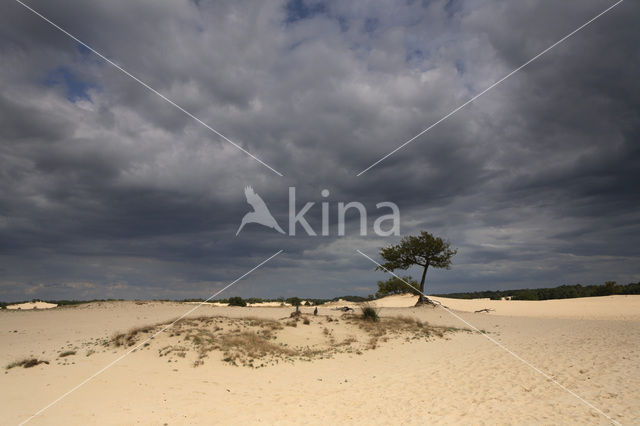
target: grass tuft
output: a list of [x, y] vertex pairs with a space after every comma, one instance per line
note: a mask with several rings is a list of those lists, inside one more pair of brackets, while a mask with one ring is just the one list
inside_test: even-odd
[[131, 329], [126, 333], [120, 333], [115, 335], [111, 340], [114, 346], [118, 347], [122, 346], [126, 347], [133, 346], [136, 342], [139, 334], [148, 333], [156, 329], [156, 325], [148, 325]]
[[362, 313], [361, 318], [366, 321], [377, 322], [380, 320], [377, 310], [371, 306], [367, 305], [365, 305], [361, 307], [361, 311]]
[[12, 368], [17, 367], [30, 368], [38, 365], [43, 363], [48, 365], [50, 361], [40, 360], [39, 360], [35, 358], [25, 358], [25, 359], [13, 362], [7, 365], [6, 368], [8, 370]]
[[255, 358], [261, 358], [270, 355], [296, 355], [293, 350], [271, 342], [267, 339], [254, 332], [248, 331], [244, 331], [237, 335], [228, 335], [222, 336], [220, 348], [223, 352], [224, 360], [236, 364], [236, 360], [247, 359], [251, 360]]

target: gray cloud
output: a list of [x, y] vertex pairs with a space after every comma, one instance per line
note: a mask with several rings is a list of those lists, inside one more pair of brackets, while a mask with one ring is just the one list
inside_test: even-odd
[[0, 256], [0, 299], [99, 297], [205, 297], [278, 250], [286, 252], [228, 293], [263, 296], [331, 296], [348, 293], [375, 293], [375, 281], [385, 277], [354, 249], [373, 253], [397, 239], [346, 237], [285, 237], [253, 224], [234, 237], [241, 218], [248, 208], [241, 190], [249, 184], [265, 199], [281, 225], [287, 224], [287, 186], [297, 186], [299, 202], [316, 201], [309, 221], [319, 229], [321, 189], [331, 190], [330, 202], [362, 201], [374, 216], [376, 202], [390, 200], [401, 206], [403, 235], [426, 229], [448, 238], [460, 249], [452, 271], [430, 271], [428, 287], [435, 292], [580, 283], [639, 281], [638, 263], [640, 154], [637, 142], [640, 128], [637, 33], [638, 5], [626, 2], [364, 175], [355, 174], [608, 6], [600, 0], [556, 3], [534, 0], [514, 3], [505, 1], [357, 2], [266, 1], [194, 2], [29, 2], [38, 10], [286, 175], [281, 179], [17, 4], [9, 2], [0, 20]]

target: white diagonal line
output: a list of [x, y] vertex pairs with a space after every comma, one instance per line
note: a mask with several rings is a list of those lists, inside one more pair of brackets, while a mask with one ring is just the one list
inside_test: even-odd
[[[620, 423], [615, 420], [598, 408], [574, 392], [563, 385], [543, 371], [518, 355], [490, 336], [485, 333], [441, 304], [439, 305], [453, 316], [485, 337], [490, 341], [509, 354], [549, 380], [576, 398], [587, 406], [595, 410], [600, 414], [607, 418], [610, 422], [616, 425], [620, 425]], [[382, 265], [358, 249], [356, 249], [357, 252], [368, 259], [382, 269], [400, 280], [404, 283], [424, 296], [428, 298], [428, 296]]]
[[399, 146], [357, 174], [356, 176], [360, 176], [378, 164], [421, 136], [465, 107], [522, 69], [542, 56], [546, 53], [572, 36], [599, 18], [624, 1], [625, 0], [618, 0], [618, 1], [594, 17], [542, 51], [532, 58], [503, 77], [482, 91], [435, 122], [428, 127]]
[[283, 174], [248, 151], [233, 141], [217, 130], [206, 123], [178, 104], [129, 72], [125, 69], [96, 50], [37, 11], [20, 0], [14, 0], [18, 3], [72, 39], [86, 48], [147, 89], [157, 95], [170, 104], [188, 116], [238, 149], [251, 157], [278, 175], [282, 177]]
[[169, 324], [165, 326], [160, 330], [123, 354], [66, 392], [56, 399], [39, 410], [34, 414], [20, 423], [19, 426], [23, 425], [39, 415], [49, 408], [57, 403], [117, 363], [155, 337], [174, 325], [179, 321], [193, 312], [204, 304], [230, 287], [284, 251], [280, 250], [260, 263], [244, 274], [185, 313]]

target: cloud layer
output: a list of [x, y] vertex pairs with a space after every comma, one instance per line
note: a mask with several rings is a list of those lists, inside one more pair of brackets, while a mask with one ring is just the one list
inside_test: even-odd
[[640, 104], [638, 32], [639, 5], [625, 2], [403, 149], [357, 178], [357, 173], [609, 6], [604, 1], [417, 1], [397, 4], [381, 1], [336, 2], [296, 1], [114, 1], [28, 2], [34, 8], [285, 175], [279, 177], [18, 4], [9, 1], [0, 21], [0, 299], [114, 297], [206, 297], [282, 248], [285, 252], [230, 290], [229, 295], [326, 297], [349, 293], [374, 294], [376, 280], [386, 278], [354, 250], [360, 249], [374, 256], [379, 247], [396, 242], [398, 238], [356, 237], [357, 223], [347, 224], [349, 235], [339, 238], [334, 225], [331, 237], [287, 237], [252, 224], [234, 237], [242, 216], [249, 210], [242, 192], [246, 184], [255, 187], [283, 227], [287, 224], [288, 186], [296, 186], [299, 203], [316, 202], [308, 217], [313, 226], [320, 229], [320, 190], [328, 189], [332, 215], [339, 201], [361, 201], [367, 206], [372, 226], [377, 201], [393, 201], [401, 208], [403, 236], [425, 229], [449, 239], [460, 250], [451, 271], [430, 271], [428, 288], [434, 292], [639, 280], [640, 200], [636, 187], [640, 177]]

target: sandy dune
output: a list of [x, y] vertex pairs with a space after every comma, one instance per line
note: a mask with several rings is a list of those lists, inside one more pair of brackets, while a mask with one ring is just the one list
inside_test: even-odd
[[21, 310], [42, 309], [50, 309], [59, 306], [56, 304], [39, 301], [35, 302], [29, 302], [17, 304], [8, 305], [6, 308], [10, 310]]
[[[612, 296], [536, 301], [497, 300], [483, 299], [455, 299], [431, 296], [431, 298], [456, 311], [473, 312], [485, 309], [490, 309], [489, 314], [523, 317], [550, 318], [601, 319], [640, 320], [640, 297], [633, 295]], [[419, 297], [408, 294], [385, 297], [372, 303], [380, 307], [413, 307]]]
[[[243, 308], [203, 306], [194, 315], [220, 316], [206, 328], [220, 323], [220, 333], [241, 333], [250, 321], [233, 320], [250, 317], [280, 321], [283, 325], [273, 343], [299, 349], [338, 346], [339, 350], [310, 357], [311, 361], [282, 358], [261, 368], [233, 366], [219, 350], [208, 353], [202, 365], [193, 367], [197, 354], [177, 328], [163, 333], [31, 421], [32, 424], [275, 424], [426, 424], [609, 424], [609, 420], [477, 333], [454, 331], [425, 338], [410, 333], [379, 340], [374, 350], [369, 347], [371, 335], [330, 307], [321, 307], [318, 318], [311, 314], [313, 308], [300, 308], [310, 318], [310, 325], [285, 326], [292, 308], [270, 307]], [[637, 316], [639, 296], [523, 303], [482, 301], [441, 301], [458, 314], [622, 424], [640, 424], [640, 321]], [[3, 405], [3, 424], [19, 423], [127, 351], [122, 347], [104, 346], [116, 333], [178, 317], [194, 305], [174, 303], [107, 302], [41, 311], [0, 311], [0, 361], [3, 366], [29, 356], [50, 362], [30, 368], [15, 367], [4, 371], [0, 395]], [[383, 319], [401, 315], [444, 327], [465, 327], [442, 308], [408, 308], [411, 297], [397, 296], [377, 301]], [[160, 356], [170, 346], [184, 345], [184, 356], [177, 352]], [[487, 307], [496, 310], [488, 314], [467, 312]], [[76, 351], [62, 358], [61, 353]]]

